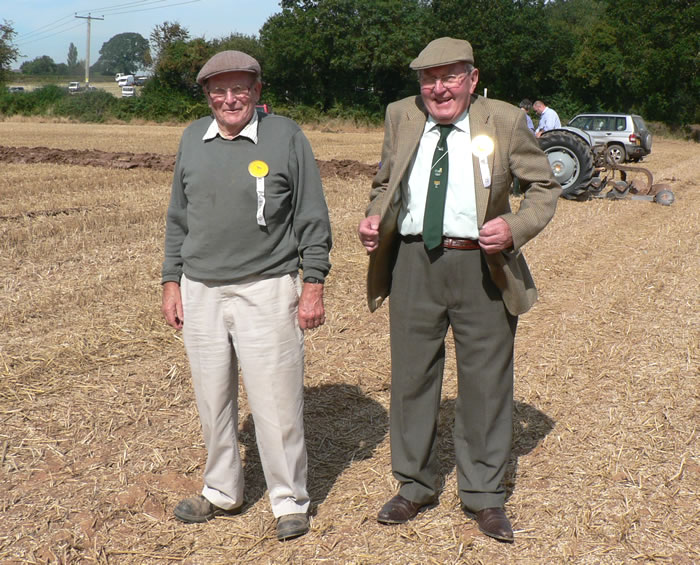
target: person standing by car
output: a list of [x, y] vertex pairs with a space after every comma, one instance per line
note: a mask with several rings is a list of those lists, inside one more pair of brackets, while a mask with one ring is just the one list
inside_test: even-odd
[[540, 137], [542, 133], [553, 129], [557, 129], [561, 127], [561, 123], [558, 114], [553, 109], [546, 106], [541, 100], [537, 100], [533, 105], [534, 110], [541, 116], [535, 133], [536, 137]]
[[[180, 501], [173, 513], [183, 522], [204, 522], [220, 515], [239, 513], [243, 504], [244, 481], [238, 442], [238, 370], [240, 366], [255, 427], [258, 448], [280, 540], [290, 539], [308, 532], [307, 457], [303, 425], [303, 331], [324, 324], [323, 282], [330, 268], [329, 255], [331, 244], [330, 223], [319, 172], [309, 142], [297, 125], [285, 117], [255, 112], [262, 88], [260, 65], [254, 58], [240, 51], [221, 51], [208, 60], [196, 76], [214, 116], [195, 120], [183, 133], [178, 151], [166, 224], [165, 255], [162, 272], [162, 310], [168, 324], [183, 331], [207, 453], [202, 494]], [[303, 285], [299, 282], [298, 268], [303, 268]]]
[[[502, 541], [513, 541], [513, 529], [504, 511], [505, 488], [502, 483], [511, 449], [513, 396], [513, 351], [517, 317], [531, 307], [538, 295], [520, 249], [552, 219], [561, 190], [554, 179], [549, 162], [528, 128], [522, 111], [512, 105], [474, 95], [479, 76], [469, 41], [444, 37], [430, 42], [409, 66], [418, 72], [420, 93], [387, 106], [381, 168], [374, 178], [366, 215], [357, 229], [360, 240], [370, 255], [367, 283], [368, 308], [374, 312], [389, 294], [392, 369], [390, 423], [392, 471], [401, 488], [380, 510], [376, 519], [383, 524], [404, 524], [437, 500], [439, 484], [437, 429], [445, 355], [445, 335], [450, 326], [454, 335], [458, 385], [454, 431], [459, 497], [483, 533]], [[513, 176], [520, 178], [526, 193], [517, 212], [510, 211], [509, 190]]]

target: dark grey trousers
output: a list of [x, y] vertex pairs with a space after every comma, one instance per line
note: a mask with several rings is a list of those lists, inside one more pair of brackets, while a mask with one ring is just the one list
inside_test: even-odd
[[468, 510], [475, 511], [489, 507], [503, 507], [506, 492], [502, 483], [510, 453], [512, 433], [513, 379], [513, 350], [517, 319], [508, 313], [479, 250], [438, 250], [428, 253], [421, 241], [409, 243], [401, 241], [394, 270], [390, 301], [392, 376], [390, 425], [393, 476], [401, 483], [400, 495], [419, 504], [436, 499], [440, 483], [437, 447], [437, 428], [445, 353], [445, 338], [448, 327], [452, 327], [455, 343], [458, 374], [458, 396], [456, 400], [454, 438], [460, 500]]

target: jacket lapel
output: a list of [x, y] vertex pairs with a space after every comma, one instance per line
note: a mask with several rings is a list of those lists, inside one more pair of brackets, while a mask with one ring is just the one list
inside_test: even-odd
[[[481, 97], [472, 97], [472, 101], [469, 109], [469, 121], [472, 140], [479, 135], [487, 135], [495, 144], [498, 142], [496, 138], [494, 125], [485, 103]], [[488, 207], [491, 187], [485, 187], [482, 178], [479, 160], [476, 156], [472, 155], [474, 171], [474, 181], [477, 212], [477, 218], [478, 226], [481, 227], [484, 223]], [[488, 157], [490, 175], [493, 183], [493, 176], [494, 158], [497, 148]]]
[[418, 146], [423, 133], [427, 117], [419, 97], [416, 104], [409, 107], [406, 112], [405, 118], [399, 123], [395, 169], [392, 173], [392, 178], [396, 180], [398, 186], [405, 174]]

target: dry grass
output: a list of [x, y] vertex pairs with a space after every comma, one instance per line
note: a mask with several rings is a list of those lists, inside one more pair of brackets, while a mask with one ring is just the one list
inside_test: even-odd
[[[458, 507], [450, 431], [455, 392], [454, 364], [447, 365], [441, 426], [441, 459], [446, 485], [438, 506], [405, 526], [382, 527], [374, 519], [379, 506], [393, 494], [388, 436], [389, 369], [387, 307], [370, 316], [364, 302], [365, 255], [353, 232], [365, 206], [368, 178], [324, 180], [334, 228], [333, 270], [327, 286], [328, 324], [307, 335], [306, 420], [314, 517], [309, 535], [285, 544], [277, 543], [246, 403], [242, 396], [241, 436], [246, 462], [246, 505], [244, 515], [195, 526], [175, 522], [171, 510], [179, 499], [199, 489], [204, 453], [182, 342], [161, 320], [159, 276], [165, 211], [170, 183], [169, 173], [42, 165], [1, 165], [0, 224], [0, 376], [0, 562], [15, 563], [415, 563], [692, 563], [700, 560], [698, 421], [699, 251], [700, 234], [697, 144], [657, 139], [648, 165], [658, 181], [671, 182], [678, 201], [669, 207], [629, 201], [562, 202], [551, 226], [525, 249], [542, 295], [539, 304], [521, 319], [516, 347], [516, 410], [514, 452], [508, 475], [508, 509], [516, 529], [516, 544], [505, 546], [478, 534]], [[174, 153], [181, 128], [72, 125], [0, 122], [0, 144]], [[319, 159], [344, 158], [377, 162], [382, 132], [310, 132]]]

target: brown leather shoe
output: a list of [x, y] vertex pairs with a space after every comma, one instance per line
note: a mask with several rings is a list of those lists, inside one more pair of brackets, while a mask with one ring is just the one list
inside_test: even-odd
[[397, 494], [385, 504], [379, 512], [377, 517], [377, 521], [383, 524], [389, 524], [389, 525], [405, 523], [415, 517], [419, 512], [433, 503], [415, 503]]
[[486, 535], [501, 541], [508, 542], [513, 542], [514, 538], [513, 531], [510, 522], [502, 508], [486, 508], [474, 513], [470, 512], [471, 516], [476, 520], [480, 531]]

